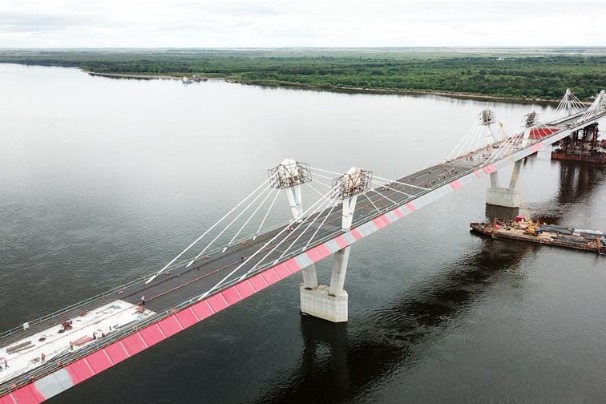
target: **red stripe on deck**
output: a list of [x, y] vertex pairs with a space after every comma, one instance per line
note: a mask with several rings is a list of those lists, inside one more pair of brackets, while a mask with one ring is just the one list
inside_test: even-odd
[[307, 251], [307, 255], [313, 262], [317, 262], [330, 255], [330, 251], [323, 245], [319, 245], [310, 250]]
[[106, 352], [113, 364], [116, 364], [128, 358], [129, 357], [125, 350], [123, 346], [119, 341], [105, 348]]
[[490, 174], [496, 171], [495, 167], [491, 164], [483, 168], [483, 170], [486, 174]]
[[46, 399], [39, 393], [33, 384], [29, 384], [11, 393], [11, 397], [19, 404], [36, 404], [40, 403]]
[[249, 280], [255, 291], [256, 292], [258, 292], [262, 290], [268, 286], [267, 283], [261, 275], [259, 274], [260, 275], [256, 275], [249, 279]]
[[166, 337], [167, 338], [173, 335], [182, 330], [182, 328], [174, 316], [170, 316], [158, 322], [159, 327], [161, 328], [163, 332]]
[[244, 299], [250, 296], [255, 293], [255, 291], [253, 287], [248, 280], [246, 280], [242, 282], [235, 285], [236, 288], [242, 297]]
[[331, 253], [329, 249], [323, 244], [317, 246], [316, 249], [322, 258], [325, 258], [331, 255]]
[[360, 240], [362, 237], [360, 233], [359, 233], [357, 229], [354, 229], [350, 231], [350, 233], [356, 240]]
[[314, 263], [321, 260], [322, 257], [320, 255], [316, 250], [315, 248], [309, 250], [305, 253], [310, 260]]
[[396, 216], [399, 220], [400, 219], [405, 216], [404, 215], [399, 208], [397, 209], [396, 209], [392, 211]]
[[536, 152], [540, 150], [544, 147], [542, 143], [537, 143], [532, 146], [531, 149], [532, 152]]
[[262, 273], [261, 274], [269, 286], [279, 281], [280, 279], [273, 269], [273, 267]]
[[346, 248], [348, 244], [343, 235], [340, 235], [334, 239], [337, 243], [340, 249]]
[[127, 351], [131, 356], [136, 354], [140, 352], [146, 348], [145, 343], [138, 332], [131, 335], [121, 340]]
[[274, 268], [275, 271], [277, 275], [280, 279], [283, 279], [291, 275], [291, 273], [287, 266], [283, 263], [275, 267]]
[[198, 322], [198, 320], [195, 315], [191, 308], [187, 308], [175, 314], [176, 318], [181, 325], [182, 325], [184, 329], [189, 327], [194, 324]]
[[372, 220], [372, 221], [378, 229], [380, 229], [390, 224], [390, 223], [384, 215], [382, 215]]
[[301, 269], [300, 265], [297, 262], [294, 258], [292, 258], [283, 263], [286, 265], [289, 270], [291, 274], [293, 274]]
[[220, 311], [224, 309], [230, 305], [226, 301], [221, 294], [217, 294], [212, 296], [206, 300], [215, 313]]
[[104, 351], [100, 350], [95, 352], [88, 356], [84, 358], [91, 368], [95, 374], [97, 374], [107, 369], [113, 365]]
[[239, 293], [236, 287], [235, 286], [231, 286], [231, 287], [223, 291], [222, 294], [225, 299], [228, 303], [230, 305], [232, 305], [242, 300], [242, 298]]
[[458, 180], [455, 180], [450, 183], [449, 184], [453, 190], [457, 190], [461, 188], [461, 185]]
[[412, 202], [408, 202], [405, 206], [407, 207], [410, 212], [414, 212], [417, 208], [415, 206]]
[[285, 262], [285, 263], [288, 267], [292, 274], [293, 273], [294, 273], [301, 270], [302, 269], [300, 265], [295, 258], [292, 258]]
[[[165, 338], [157, 324], [154, 324], [140, 331], [140, 335], [145, 341], [148, 346], [152, 346], [161, 341], [165, 339]], [[110, 355], [111, 359], [115, 359]]]
[[307, 250], [307, 255], [312, 262], [317, 262], [329, 256], [330, 252], [327, 247], [323, 244], [320, 245], [315, 247], [308, 251]]
[[0, 397], [0, 404], [13, 404], [15, 403], [12, 398], [8, 395]]
[[201, 321], [211, 316], [215, 313], [213, 309], [210, 306], [207, 301], [202, 301], [192, 306], [192, 309], [196, 315], [199, 319]]
[[74, 384], [80, 383], [86, 380], [94, 375], [94, 373], [90, 367], [87, 363], [84, 358], [83, 358], [67, 366], [66, 369], [72, 380]]
[[474, 172], [474, 173], [477, 178], [482, 178], [483, 176], [483, 175], [482, 171], [478, 170]]

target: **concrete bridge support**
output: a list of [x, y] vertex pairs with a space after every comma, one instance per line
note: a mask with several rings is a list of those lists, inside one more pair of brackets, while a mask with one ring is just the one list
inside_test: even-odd
[[498, 186], [498, 173], [494, 172], [490, 174], [491, 182], [491, 186], [487, 189], [486, 200], [486, 216], [490, 218], [495, 217], [499, 217], [508, 219], [512, 219], [519, 214], [519, 210], [521, 203], [520, 193], [517, 190], [517, 184], [521, 163], [521, 159], [515, 162], [508, 188], [503, 188]]
[[[331, 276], [330, 285], [319, 285], [316, 276], [315, 266], [311, 265], [303, 270], [303, 276], [304, 282], [300, 286], [301, 308], [302, 313], [327, 320], [333, 322], [344, 322], [348, 321], [348, 295], [344, 288], [345, 279], [351, 247], [347, 246], [333, 254], [333, 262]], [[349, 230], [355, 206], [357, 195], [343, 201], [342, 230]]]
[[[316, 271], [313, 265], [303, 270], [303, 282], [300, 286], [301, 313], [338, 323], [348, 321], [348, 295], [344, 288], [346, 273], [351, 247], [347, 246], [333, 254], [333, 263], [332, 267], [330, 285], [322, 285], [317, 283]], [[357, 199], [357, 194], [369, 188], [371, 173], [353, 167], [343, 176], [337, 179], [340, 184], [339, 195], [342, 199], [342, 231], [350, 231]]]

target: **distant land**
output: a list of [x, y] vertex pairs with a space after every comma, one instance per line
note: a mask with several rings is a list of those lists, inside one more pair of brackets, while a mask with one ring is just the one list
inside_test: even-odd
[[0, 63], [12, 63], [32, 65], [74, 67], [90, 73], [108, 74], [114, 77], [178, 77], [196, 75], [209, 78], [219, 78], [238, 83], [266, 86], [280, 86], [335, 91], [388, 93], [429, 93], [452, 96], [507, 99], [529, 101], [551, 101], [560, 99], [568, 87], [582, 100], [588, 101], [606, 86], [606, 48], [496, 48], [292, 48], [252, 49], [0, 49]]

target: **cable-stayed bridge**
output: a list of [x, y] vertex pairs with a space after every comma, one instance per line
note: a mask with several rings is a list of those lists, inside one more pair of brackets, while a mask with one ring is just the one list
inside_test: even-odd
[[[519, 162], [524, 158], [606, 117], [606, 96], [603, 90], [590, 106], [585, 106], [568, 91], [549, 122], [541, 123], [534, 112], [524, 116], [519, 126], [509, 135], [505, 134], [491, 111], [482, 111], [473, 125], [445, 161], [398, 179], [382, 178], [372, 172], [354, 167], [345, 173], [334, 173], [288, 159], [271, 169], [267, 179], [165, 266], [144, 277], [0, 334], [0, 403], [35, 403], [43, 401], [79, 383], [299, 271], [304, 275], [300, 289], [301, 312], [336, 322], [347, 321], [347, 294], [344, 288], [349, 251], [355, 242], [403, 218], [407, 215], [479, 179], [490, 177], [491, 186], [487, 192], [487, 203], [513, 209], [520, 207], [516, 187]], [[330, 285], [318, 285], [314, 263], [334, 256]], [[283, 201], [279, 194], [286, 194], [291, 215], [281, 226], [268, 226], [276, 205]], [[513, 166], [513, 173], [507, 187], [498, 187], [498, 170]], [[319, 197], [308, 204], [308, 191]]]

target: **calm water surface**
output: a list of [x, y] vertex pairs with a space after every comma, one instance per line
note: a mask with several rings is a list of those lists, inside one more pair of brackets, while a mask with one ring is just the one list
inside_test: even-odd
[[[438, 97], [355, 95], [250, 87], [214, 81], [187, 86], [175, 81], [116, 80], [91, 77], [76, 70], [0, 65], [0, 329], [6, 329], [158, 269], [266, 178], [266, 170], [288, 157], [342, 173], [354, 164], [390, 179], [444, 160], [483, 108], [492, 108], [508, 130], [516, 128], [523, 114], [536, 110], [547, 120], [552, 107], [460, 100]], [[468, 222], [483, 219], [486, 182], [479, 182], [451, 195], [353, 246], [346, 283], [350, 299], [350, 322], [338, 325], [299, 316], [298, 275], [286, 280], [48, 401], [58, 403], [125, 403], [376, 402], [483, 403], [488, 402], [603, 403], [606, 396], [606, 259], [590, 254], [479, 238], [468, 233]], [[530, 211], [562, 225], [606, 229], [606, 168], [554, 163], [545, 152], [523, 163], [521, 188]], [[329, 264], [320, 264], [321, 276], [327, 283]]]

